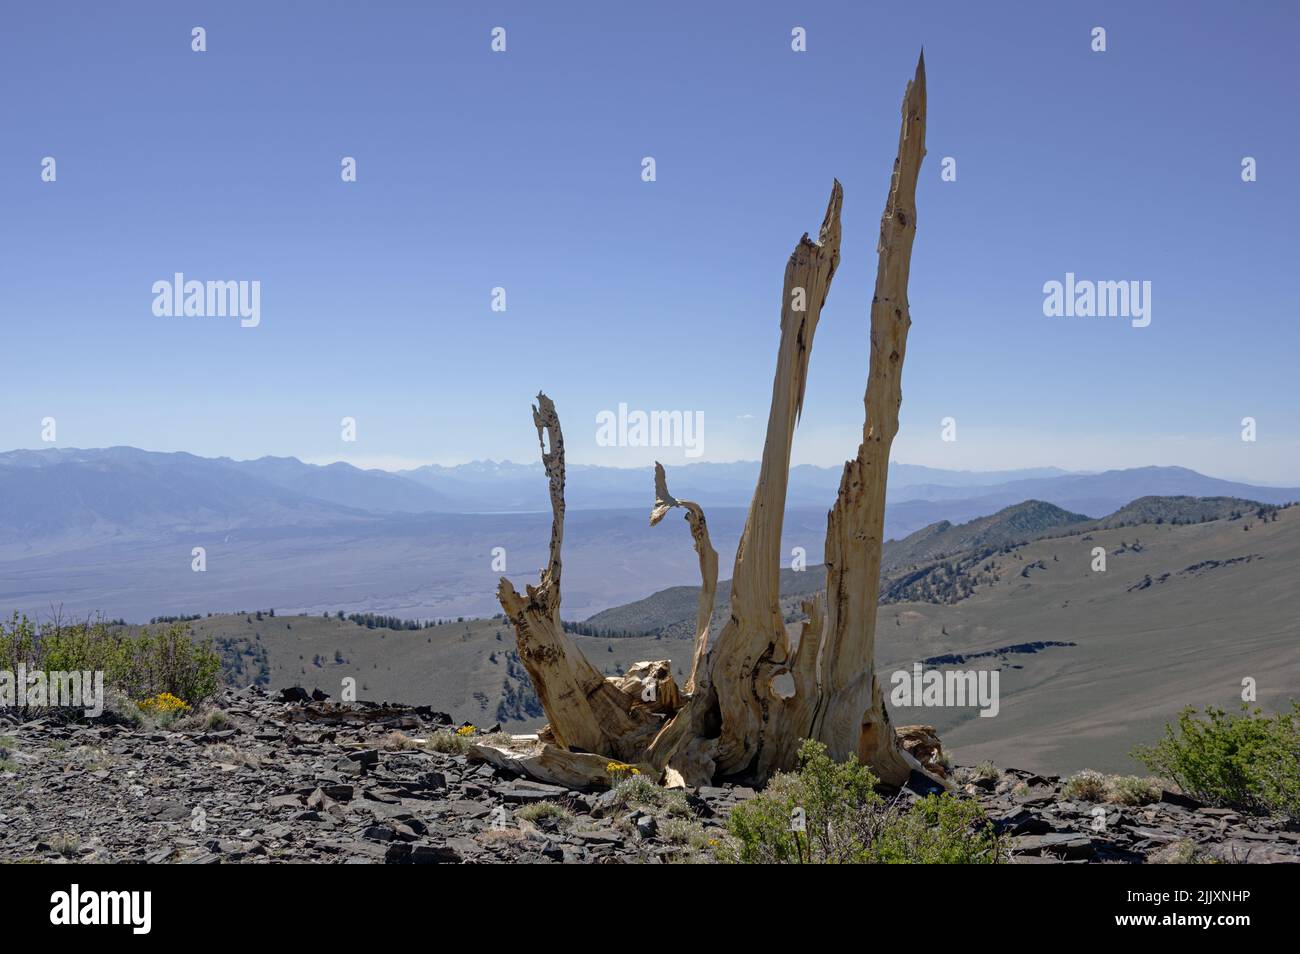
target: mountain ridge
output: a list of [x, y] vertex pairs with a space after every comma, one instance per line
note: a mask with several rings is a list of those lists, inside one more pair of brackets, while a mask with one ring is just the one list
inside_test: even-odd
[[[949, 588], [973, 585], [968, 572], [997, 550], [1065, 535], [1076, 536], [1092, 530], [1113, 529], [1144, 524], [1192, 524], [1269, 511], [1273, 505], [1236, 498], [1147, 497], [1138, 499], [1099, 520], [1032, 499], [960, 525], [941, 520], [898, 540], [887, 540], [881, 552], [881, 603], [894, 602], [917, 595], [913, 582], [924, 578], [936, 563], [945, 563], [946, 578], [940, 581]], [[633, 635], [693, 639], [699, 586], [679, 586], [657, 591], [638, 601], [604, 610], [581, 622], [587, 635]], [[781, 570], [780, 596], [787, 601], [823, 590], [825, 566], [808, 566], [805, 571]], [[719, 580], [715, 602], [715, 625], [728, 606], [731, 579]], [[657, 620], [657, 625], [635, 627], [636, 619]]]
[[[121, 445], [107, 448], [52, 448], [0, 452], [0, 492], [26, 470], [38, 470], [46, 477], [62, 469], [106, 477], [112, 471], [134, 474], [134, 480], [155, 479], [165, 488], [179, 471], [197, 482], [195, 508], [229, 509], [201, 496], [215, 480], [251, 479], [318, 503], [378, 513], [462, 513], [548, 510], [549, 502], [540, 464], [480, 461], [450, 467], [431, 465], [400, 471], [359, 468], [345, 462], [311, 465], [291, 456], [265, 456], [241, 461], [227, 457], [207, 458], [185, 452], [148, 451]], [[1038, 499], [1069, 510], [1093, 514], [1108, 513], [1144, 495], [1233, 496], [1276, 504], [1300, 498], [1300, 487], [1271, 487], [1218, 479], [1181, 467], [1142, 467], [1081, 474], [1048, 467], [1006, 471], [949, 471], [892, 461], [890, 468], [890, 503], [919, 513], [927, 511], [926, 504], [942, 504], [965, 520], [1029, 499]], [[653, 469], [575, 465], [568, 467], [568, 509], [616, 509], [649, 506]], [[696, 462], [672, 468], [671, 478], [677, 496], [698, 500], [704, 507], [748, 506], [757, 476], [758, 462]], [[791, 468], [787, 507], [832, 505], [843, 469], [803, 464]], [[241, 497], [277, 496], [265, 487], [241, 485]]]

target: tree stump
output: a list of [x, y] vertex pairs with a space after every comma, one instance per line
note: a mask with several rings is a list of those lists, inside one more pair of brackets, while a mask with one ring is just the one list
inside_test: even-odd
[[926, 89], [923, 55], [904, 94], [899, 144], [880, 228], [863, 435], [856, 457], [845, 464], [837, 499], [828, 515], [825, 550], [827, 593], [803, 604], [808, 618], [795, 641], [788, 637], [780, 606], [780, 548], [793, 433], [800, 418], [814, 334], [840, 258], [842, 187], [835, 181], [817, 241], [803, 235], [786, 265], [781, 305], [781, 330], [766, 437], [757, 485], [735, 559], [729, 617], [712, 646], [708, 634], [718, 579], [718, 561], [700, 505], [671, 497], [663, 467], [656, 464], [652, 526], [674, 508], [683, 508], [700, 564], [701, 586], [691, 677], [679, 690], [663, 662], [639, 663], [622, 677], [606, 679], [586, 660], [563, 629], [560, 618], [561, 549], [564, 520], [564, 448], [558, 415], [551, 400], [541, 393], [533, 412], [550, 487], [553, 521], [549, 564], [523, 597], [503, 578], [497, 596], [515, 629], [519, 651], [550, 722], [527, 755], [480, 751], [480, 756], [571, 784], [605, 779], [626, 764], [669, 785], [703, 785], [729, 779], [757, 783], [794, 766], [801, 741], [816, 738], [839, 760], [855, 755], [886, 784], [900, 785], [923, 766], [903, 749], [889, 720], [873, 664], [887, 472], [891, 444], [898, 428], [902, 371], [910, 322], [907, 287], [916, 220], [915, 191], [925, 148]]

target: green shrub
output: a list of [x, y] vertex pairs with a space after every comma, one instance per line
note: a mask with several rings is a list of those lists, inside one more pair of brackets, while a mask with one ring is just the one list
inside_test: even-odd
[[446, 754], [466, 754], [474, 742], [473, 738], [445, 729], [439, 729], [429, 735], [425, 745], [433, 751]]
[[905, 813], [897, 812], [890, 815], [882, 828], [871, 860], [881, 863], [932, 864], [977, 864], [996, 863], [1002, 859], [1002, 847], [981, 807], [977, 802], [941, 794], [924, 797]]
[[[840, 764], [830, 758], [822, 744], [809, 740], [800, 748], [798, 772], [776, 775], [760, 795], [734, 808], [728, 820], [729, 837], [719, 851], [724, 860], [744, 863], [994, 863], [1003, 859], [1002, 847], [978, 804], [945, 794], [923, 798], [906, 811], [876, 792], [877, 778], [853, 757]], [[800, 809], [804, 831], [795, 830], [792, 820]]]
[[1136, 748], [1133, 754], [1153, 772], [1176, 783], [1183, 792], [1208, 804], [1300, 817], [1300, 703], [1292, 701], [1291, 710], [1271, 717], [1245, 707], [1238, 717], [1208, 706], [1202, 718], [1193, 707], [1179, 714], [1177, 726], [1166, 725], [1165, 737], [1152, 746]]
[[633, 775], [616, 782], [608, 792], [606, 810], [624, 810], [636, 807], [653, 809], [671, 816], [683, 818], [693, 818], [695, 814], [684, 794], [679, 791], [666, 789], [640, 775]]
[[188, 635], [186, 624], [180, 623], [132, 636], [127, 630], [98, 621], [70, 625], [52, 624], [38, 627], [27, 618], [14, 615], [8, 624], [0, 620], [0, 669], [15, 671], [21, 664], [29, 671], [103, 671], [106, 690], [116, 690], [134, 701], [169, 692], [194, 708], [215, 694], [219, 686], [220, 659], [209, 645], [195, 643]]

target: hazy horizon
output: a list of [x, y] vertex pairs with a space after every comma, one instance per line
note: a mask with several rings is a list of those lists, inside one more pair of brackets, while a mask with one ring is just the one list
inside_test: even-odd
[[[274, 453], [255, 456], [221, 455], [212, 456], [182, 449], [167, 450], [118, 444], [95, 447], [79, 447], [46, 444], [0, 450], [0, 455], [13, 452], [54, 450], [77, 451], [107, 450], [118, 446], [148, 453], [184, 453], [208, 459], [226, 459], [238, 463], [254, 461], [264, 458], [296, 460], [304, 464], [320, 467], [341, 463], [363, 470], [375, 470], [395, 474], [430, 466], [452, 469], [477, 464], [525, 466], [541, 467], [540, 459], [516, 460], [508, 458], [479, 458], [452, 461], [387, 458], [367, 462], [342, 456], [333, 458], [313, 458], [290, 453]], [[1212, 468], [1199, 468], [1177, 463], [1163, 464], [1139, 463], [1123, 466], [1088, 469], [1075, 469], [1047, 463], [1029, 464], [1013, 467], [979, 468], [946, 467], [892, 458], [890, 466], [917, 466], [957, 473], [998, 475], [1012, 472], [1056, 470], [1063, 475], [1084, 476], [1119, 470], [1132, 470], [1153, 467], [1181, 467], [1211, 478], [1270, 487], [1288, 487], [1300, 484], [1300, 477], [1289, 480], [1265, 480], [1244, 475], [1218, 472]], [[679, 468], [702, 464], [731, 465], [749, 464], [758, 466], [759, 458], [743, 458], [731, 460], [705, 460], [680, 462], [672, 466]], [[654, 463], [626, 464], [612, 464], [569, 461], [569, 467], [602, 467], [617, 470], [644, 470]], [[824, 469], [839, 469], [843, 461], [829, 464], [793, 461], [792, 466], [808, 465]]]
[[[572, 464], [637, 465], [760, 457], [777, 343], [782, 269], [796, 240], [819, 224], [833, 177], [844, 183], [842, 261], [819, 324], [793, 462], [838, 467], [860, 441], [876, 231], [897, 134], [899, 97], [924, 45], [931, 105], [910, 289], [911, 328], [896, 456], [926, 466], [982, 471], [1054, 464], [1070, 471], [1171, 464], [1260, 483], [1294, 482], [1300, 463], [1292, 358], [1300, 349], [1290, 277], [1300, 132], [1287, 116], [1300, 11], [1187, 4], [1017, 6], [1013, 16], [942, 2], [926, 13], [834, 2], [811, 10], [764, 2], [733, 10], [669, 3], [648, 10], [579, 3], [562, 11], [504, 2], [488, 12], [394, 2], [383, 15], [344, 6], [322, 13], [239, 2], [203, 10], [145, 1], [122, 9], [44, 4], [11, 10], [0, 46], [0, 73], [11, 90], [0, 170], [0, 264], [8, 371], [0, 385], [0, 446], [39, 446], [45, 418], [57, 420], [57, 446], [136, 445], [251, 459], [271, 453], [394, 469], [431, 462], [537, 458], [529, 405], [540, 387], [557, 402]], [[1150, 283], [1150, 323], [1046, 315], [1044, 285], [1074, 275], [1084, 280]], [[179, 274], [193, 281], [259, 282], [259, 322], [155, 315], [153, 285]], [[596, 415], [620, 407], [703, 415], [702, 439], [694, 450], [598, 444]], [[1108, 30], [1105, 53], [1089, 48], [1096, 23]], [[791, 27], [806, 30], [807, 51], [791, 51]], [[491, 51], [491, 30], [507, 29], [507, 51]], [[1240, 440], [1244, 417], [1258, 421], [1257, 441]], [[1257, 181], [1242, 181], [1243, 156], [1258, 162]], [[191, 50], [193, 26], [206, 28], [206, 51]], [[45, 157], [58, 161], [56, 181], [41, 181]], [[343, 418], [355, 419], [355, 442], [340, 439]], [[356, 160], [356, 182], [341, 178], [344, 157]], [[642, 180], [644, 157], [656, 159], [656, 180]], [[940, 439], [947, 417], [956, 419], [956, 441]], [[506, 311], [491, 310], [495, 288], [505, 289]]]

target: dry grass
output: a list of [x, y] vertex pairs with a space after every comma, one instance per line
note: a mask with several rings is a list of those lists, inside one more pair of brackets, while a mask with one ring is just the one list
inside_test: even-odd
[[100, 746], [81, 745], [71, 749], [68, 754], [71, 761], [79, 768], [85, 771], [94, 771], [111, 769], [118, 763], [119, 759]]
[[1063, 785], [1061, 794], [1065, 797], [1070, 799], [1093, 802], [1100, 802], [1105, 801], [1107, 786], [1107, 777], [1101, 773], [1090, 769], [1085, 769], [1068, 778]]
[[475, 837], [480, 844], [489, 847], [495, 845], [512, 845], [527, 840], [528, 834], [517, 828], [496, 828], [485, 830]]
[[1220, 862], [1190, 840], [1185, 839], [1164, 846], [1148, 856], [1148, 863], [1155, 864], [1215, 864]]
[[516, 748], [513, 738], [509, 733], [499, 732], [484, 734], [463, 734], [457, 730], [439, 729], [430, 734], [425, 740], [411, 740], [426, 750], [447, 754], [466, 754], [474, 744], [483, 744], [508, 748]]
[[610, 789], [615, 805], [621, 809], [641, 807], [681, 818], [694, 818], [695, 814], [684, 793], [664, 788], [642, 776], [633, 776], [619, 781]]
[[1158, 779], [1131, 776], [1116, 776], [1109, 779], [1108, 800], [1116, 804], [1131, 806], [1139, 806], [1149, 804], [1160, 799], [1163, 786]]
[[222, 743], [205, 746], [204, 753], [209, 759], [219, 764], [256, 769], [261, 766], [261, 760], [257, 753]]
[[227, 713], [223, 710], [216, 708], [206, 708], [177, 718], [170, 724], [170, 728], [182, 731], [220, 731], [231, 727], [231, 722]]
[[563, 806], [551, 801], [539, 801], [521, 807], [515, 814], [517, 818], [534, 823], [548, 819], [554, 819], [558, 825], [566, 825], [573, 820], [573, 813]]
[[433, 732], [424, 743], [425, 747], [433, 751], [448, 754], [465, 754], [473, 743], [472, 739], [444, 729]]
[[689, 848], [696, 851], [709, 852], [718, 842], [718, 836], [710, 833], [700, 822], [674, 817], [669, 817], [658, 823], [658, 836], [668, 844]]
[[51, 839], [51, 848], [57, 853], [65, 858], [72, 859], [80, 850], [80, 841], [76, 835], [65, 832], [61, 832]]
[[411, 750], [421, 747], [417, 741], [399, 731], [392, 731], [379, 742], [379, 748], [390, 752]]
[[1158, 780], [1133, 776], [1112, 776], [1092, 770], [1083, 770], [1067, 779], [1062, 789], [1062, 796], [1071, 799], [1099, 803], [1104, 802], [1127, 806], [1141, 806], [1159, 800], [1162, 788]]

